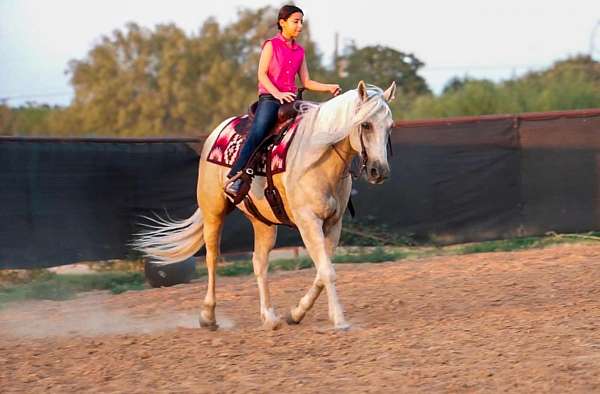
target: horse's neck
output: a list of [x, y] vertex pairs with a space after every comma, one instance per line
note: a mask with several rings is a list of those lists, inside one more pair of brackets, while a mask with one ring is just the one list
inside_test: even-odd
[[349, 175], [350, 166], [353, 158], [357, 154], [352, 148], [350, 142], [350, 138], [347, 137], [342, 140], [334, 144], [326, 145], [304, 157], [298, 157], [300, 162], [304, 162], [305, 167], [300, 171], [304, 171], [308, 168], [317, 172], [322, 180], [331, 180], [335, 181], [343, 178]]
[[333, 163], [329, 165], [332, 169], [334, 174], [338, 176], [345, 176], [349, 175], [350, 167], [353, 159], [357, 154], [352, 148], [350, 141], [350, 137], [348, 136], [334, 145], [332, 147], [329, 151], [330, 161]]

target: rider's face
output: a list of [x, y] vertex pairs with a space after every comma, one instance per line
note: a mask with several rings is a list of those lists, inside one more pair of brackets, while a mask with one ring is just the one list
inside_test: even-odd
[[297, 12], [290, 15], [287, 20], [282, 20], [284, 19], [279, 20], [280, 25], [282, 28], [282, 34], [287, 38], [296, 39], [301, 32], [303, 24], [303, 15], [301, 12]]

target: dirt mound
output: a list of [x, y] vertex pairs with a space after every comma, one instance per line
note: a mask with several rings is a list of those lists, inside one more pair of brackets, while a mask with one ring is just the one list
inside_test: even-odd
[[[186, 392], [396, 392], [482, 391], [553, 392], [596, 392], [600, 391], [600, 246], [580, 244], [521, 252], [445, 257], [379, 264], [338, 265], [338, 290], [352, 328], [349, 332], [334, 332], [327, 318], [326, 297], [322, 296], [300, 325], [266, 333], [260, 327], [258, 296], [254, 277], [218, 278], [217, 317], [222, 329], [213, 333], [198, 328], [197, 318], [206, 283], [202, 281], [180, 286], [114, 295], [93, 293], [65, 302], [26, 302], [0, 311], [0, 379], [3, 392], [150, 392], [163, 391]], [[302, 296], [312, 281], [314, 270], [271, 274], [272, 297], [281, 315]]]

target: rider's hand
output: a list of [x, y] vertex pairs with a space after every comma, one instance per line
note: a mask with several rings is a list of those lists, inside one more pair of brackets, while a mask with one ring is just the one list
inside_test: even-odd
[[329, 84], [328, 87], [328, 92], [335, 96], [339, 95], [341, 93], [341, 89], [339, 85], [337, 84]]
[[295, 94], [290, 92], [280, 92], [276, 94], [274, 94], [274, 97], [279, 100], [281, 104], [283, 104], [287, 102], [293, 102], [295, 99]]

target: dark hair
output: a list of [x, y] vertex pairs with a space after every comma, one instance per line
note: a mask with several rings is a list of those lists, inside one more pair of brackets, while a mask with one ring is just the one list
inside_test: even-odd
[[283, 30], [282, 29], [279, 23], [279, 20], [286, 20], [293, 14], [297, 12], [299, 12], [303, 15], [304, 15], [303, 11], [298, 7], [293, 5], [286, 5], [280, 8], [278, 15], [277, 22], [276, 24], [279, 31]]

